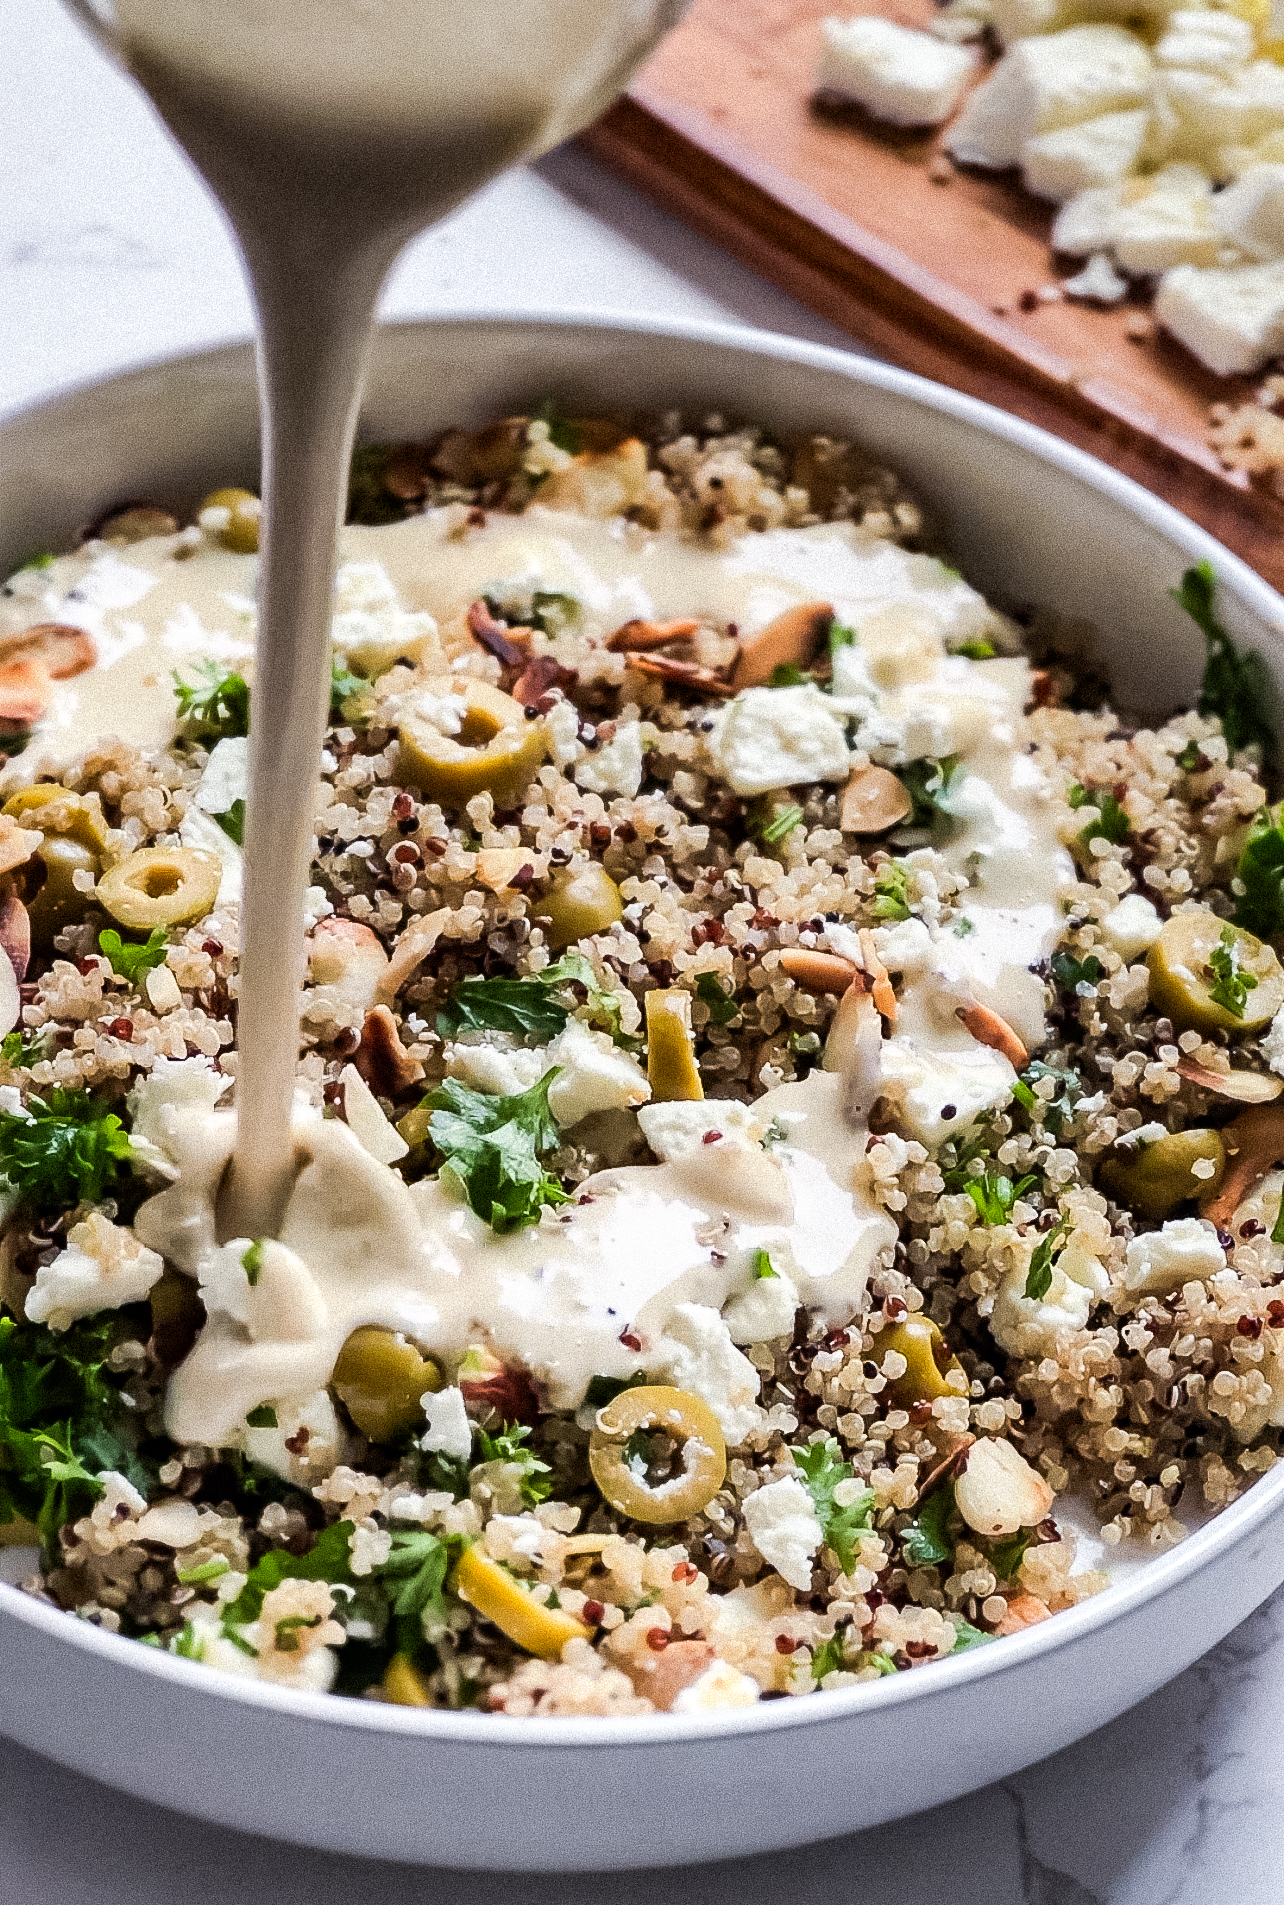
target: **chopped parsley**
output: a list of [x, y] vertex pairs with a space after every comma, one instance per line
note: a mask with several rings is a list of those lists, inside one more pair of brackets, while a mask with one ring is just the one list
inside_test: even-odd
[[842, 1460], [837, 1439], [830, 1437], [801, 1449], [789, 1450], [808, 1488], [825, 1543], [836, 1555], [845, 1574], [850, 1574], [857, 1563], [859, 1553], [853, 1537], [869, 1528], [876, 1498], [873, 1490], [866, 1489], [847, 1507], [837, 1507], [834, 1497], [838, 1485], [853, 1478], [852, 1464]]
[[1284, 1244], [1284, 1194], [1282, 1194], [1280, 1204], [1275, 1223], [1270, 1234], [1270, 1240], [1277, 1244]]
[[146, 1496], [153, 1481], [137, 1450], [141, 1424], [109, 1374], [109, 1354], [122, 1333], [119, 1317], [113, 1315], [76, 1323], [62, 1332], [0, 1316], [0, 1523], [23, 1517], [38, 1528], [45, 1556], [55, 1553], [58, 1530], [87, 1511], [104, 1491], [98, 1475], [108, 1469], [121, 1473]]
[[1175, 765], [1185, 773], [1194, 772], [1203, 757], [1202, 747], [1198, 741], [1191, 737], [1175, 759]]
[[1220, 941], [1209, 954], [1207, 967], [1214, 981], [1209, 988], [1209, 998], [1237, 1019], [1243, 1019], [1248, 993], [1257, 988], [1259, 982], [1256, 976], [1240, 967], [1240, 944], [1234, 928], [1228, 924], [1222, 927]]
[[28, 1099], [28, 1116], [0, 1111], [0, 1174], [25, 1202], [44, 1215], [65, 1211], [80, 1202], [101, 1203], [133, 1152], [122, 1121], [103, 1100], [82, 1092], [61, 1088]]
[[811, 674], [803, 669], [795, 663], [779, 663], [773, 669], [767, 686], [774, 688], [784, 688], [805, 685], [811, 682], [813, 678]]
[[875, 898], [872, 910], [875, 920], [905, 921], [911, 916], [908, 895], [908, 869], [903, 861], [888, 860], [877, 869], [874, 886]]
[[530, 619], [548, 637], [555, 637], [574, 627], [580, 619], [582, 608], [580, 600], [570, 592], [535, 590], [531, 597]]
[[993, 1227], [1007, 1223], [1017, 1200], [1038, 1181], [1037, 1174], [1027, 1174], [1015, 1181], [1001, 1173], [993, 1175], [987, 1172], [979, 1176], [968, 1176], [961, 1188], [972, 1201], [984, 1226]]
[[350, 671], [338, 656], [332, 656], [330, 696], [330, 718], [332, 722], [345, 718], [353, 725], [361, 725], [364, 711], [359, 709], [355, 717], [346, 704], [359, 701], [370, 694], [370, 684], [365, 678]]
[[263, 1239], [251, 1241], [242, 1254], [241, 1263], [251, 1288], [257, 1286], [262, 1273], [264, 1254], [264, 1246]]
[[1180, 588], [1171, 592], [1175, 600], [1205, 634], [1207, 657], [1198, 706], [1200, 714], [1220, 717], [1228, 747], [1233, 753], [1258, 742], [1268, 757], [1273, 749], [1273, 734], [1262, 712], [1271, 703], [1269, 678], [1261, 658], [1252, 652], [1242, 654], [1213, 612], [1216, 578], [1210, 562], [1204, 561], [1184, 572]]
[[529, 1427], [518, 1425], [505, 1425], [498, 1434], [492, 1435], [484, 1430], [477, 1430], [482, 1461], [507, 1463], [521, 1469], [518, 1485], [524, 1503], [531, 1509], [549, 1498], [552, 1484], [546, 1478], [552, 1475], [553, 1470], [530, 1449], [523, 1446], [531, 1434]]
[[246, 803], [244, 798], [237, 798], [227, 811], [213, 816], [220, 829], [239, 847], [243, 847]]
[[762, 826], [759, 837], [763, 844], [770, 845], [779, 844], [804, 821], [804, 809], [796, 804], [790, 804], [777, 811], [772, 819]]
[[1051, 962], [1052, 974], [1061, 988], [1072, 995], [1086, 996], [1080, 993], [1080, 987], [1095, 988], [1104, 976], [1104, 969], [1096, 956], [1090, 953], [1081, 959], [1063, 951], [1053, 955]]
[[252, 1429], [272, 1429], [279, 1426], [277, 1411], [272, 1405], [264, 1403], [249, 1411], [245, 1419], [247, 1426]]
[[622, 1379], [600, 1375], [591, 1378], [585, 1393], [585, 1405], [594, 1409], [599, 1409], [605, 1406], [618, 1395], [632, 1388], [644, 1385], [648, 1380], [644, 1372], [636, 1371], [628, 1378]]
[[[1083, 1085], [1079, 1073], [1072, 1068], [1055, 1067], [1040, 1059], [1033, 1059], [1013, 1088], [1013, 1094], [1036, 1121], [1043, 1124], [1054, 1136], [1059, 1135], [1066, 1121], [1073, 1116], [1075, 1104], [1083, 1094]], [[1062, 1087], [1060, 1094], [1046, 1099], [1031, 1088], [1044, 1079], [1051, 1079]]]
[[951, 783], [959, 765], [957, 756], [949, 756], [938, 759], [922, 759], [911, 762], [897, 771], [897, 777], [910, 795], [914, 806], [905, 826], [917, 829], [930, 828], [939, 815], [949, 814], [948, 801]]
[[1023, 1295], [1033, 1300], [1042, 1300], [1051, 1286], [1054, 1263], [1064, 1245], [1070, 1220], [1063, 1216], [1059, 1223], [1040, 1240], [1032, 1254]]
[[813, 1681], [819, 1683], [830, 1673], [844, 1668], [846, 1664], [846, 1633], [844, 1629], [839, 1629], [817, 1647], [812, 1657], [811, 1672]]
[[601, 984], [589, 958], [572, 949], [541, 972], [522, 979], [468, 979], [457, 984], [435, 1022], [438, 1033], [445, 1038], [456, 1038], [461, 1031], [498, 1030], [546, 1043], [562, 1031], [571, 1015], [570, 1008], [555, 996], [556, 987], [574, 982], [584, 987], [593, 1016], [603, 1023], [615, 1043], [626, 1049], [635, 1049], [637, 1041], [622, 1032], [622, 1001], [619, 994]]
[[548, 430], [548, 439], [554, 446], [572, 456], [580, 454], [583, 444], [583, 433], [576, 423], [559, 412], [551, 399], [545, 399], [536, 411], [533, 420], [544, 423]]
[[957, 1654], [991, 1642], [997, 1637], [977, 1628], [955, 1613], [951, 1618], [955, 1629], [955, 1644], [950, 1654]]
[[141, 978], [148, 972], [164, 964], [168, 949], [168, 936], [164, 928], [156, 927], [151, 932], [146, 942], [141, 944], [122, 941], [120, 934], [114, 929], [102, 930], [98, 936], [99, 951], [108, 959], [114, 973], [123, 978], [132, 986], [137, 987]]
[[725, 1026], [737, 1017], [740, 1009], [733, 994], [727, 994], [718, 975], [705, 970], [697, 976], [695, 988], [696, 997], [708, 1007], [711, 1023], [716, 1026]]
[[196, 679], [188, 681], [176, 670], [173, 675], [179, 720], [186, 725], [192, 737], [204, 741], [248, 736], [250, 715], [249, 686], [243, 675], [210, 659], [196, 664]]
[[225, 1610], [223, 1623], [229, 1638], [238, 1639], [228, 1630], [249, 1624], [258, 1618], [266, 1595], [287, 1579], [318, 1580], [332, 1584], [352, 1585], [349, 1542], [355, 1526], [350, 1520], [340, 1520], [325, 1528], [305, 1555], [295, 1555], [285, 1549], [268, 1550], [251, 1568], [240, 1594]]
[[1102, 838], [1113, 844], [1122, 844], [1129, 836], [1130, 824], [1127, 814], [1112, 792], [1097, 793], [1076, 782], [1069, 789], [1067, 795], [1068, 804], [1073, 811], [1089, 805], [1097, 810], [1098, 818], [1087, 824], [1078, 835], [1078, 839], [1086, 847], [1093, 839]]
[[778, 1279], [779, 1273], [775, 1270], [768, 1252], [764, 1249], [758, 1248], [753, 1252], [752, 1273], [754, 1280]]
[[858, 645], [857, 631], [852, 627], [839, 621], [835, 618], [830, 624], [827, 636], [827, 645], [831, 659], [840, 648]]
[[1236, 868], [1237, 880], [1243, 889], [1233, 922], [1262, 939], [1272, 939], [1284, 931], [1284, 805], [1273, 810], [1268, 805], [1262, 808], [1254, 820]]
[[1034, 1530], [1023, 1527], [1009, 1537], [991, 1543], [988, 1550], [989, 1558], [994, 1572], [998, 1580], [1011, 1580], [1015, 1578], [1026, 1552], [1034, 1538]]
[[394, 1615], [404, 1623], [409, 1649], [422, 1640], [425, 1623], [444, 1624], [449, 1610], [445, 1586], [448, 1569], [470, 1543], [464, 1535], [441, 1536], [425, 1531], [397, 1531], [392, 1534], [390, 1556], [376, 1571], [388, 1585]]
[[981, 638], [964, 642], [951, 652], [974, 661], [981, 661], [994, 658], [997, 653], [995, 646], [987, 639]]
[[902, 1557], [906, 1566], [913, 1568], [931, 1567], [947, 1562], [953, 1553], [954, 1544], [950, 1537], [950, 1525], [956, 1513], [954, 1483], [948, 1480], [920, 1503], [916, 1518], [903, 1532], [901, 1538]]
[[47, 1056], [50, 1048], [49, 1034], [52, 1028], [45, 1028], [29, 1041], [19, 1029], [5, 1035], [0, 1042], [0, 1056], [10, 1068], [32, 1065]]
[[545, 1170], [539, 1156], [561, 1144], [558, 1128], [548, 1108], [548, 1090], [561, 1068], [553, 1067], [525, 1093], [497, 1097], [475, 1092], [450, 1078], [421, 1101], [432, 1113], [428, 1132], [443, 1157], [442, 1174], [457, 1182], [475, 1213], [501, 1234], [538, 1222], [541, 1209], [570, 1201], [557, 1179]]

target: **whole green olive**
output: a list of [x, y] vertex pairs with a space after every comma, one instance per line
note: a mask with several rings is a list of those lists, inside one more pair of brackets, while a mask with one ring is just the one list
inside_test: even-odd
[[[1155, 1222], [1166, 1218], [1179, 1204], [1217, 1191], [1225, 1170], [1226, 1154], [1221, 1134], [1212, 1129], [1191, 1129], [1135, 1147], [1136, 1155], [1127, 1161], [1119, 1157], [1108, 1158], [1101, 1168], [1099, 1184], [1117, 1203]], [[1213, 1165], [1211, 1174], [1197, 1175], [1193, 1167], [1200, 1163]]]
[[44, 877], [38, 889], [27, 902], [33, 950], [46, 952], [51, 949], [55, 935], [67, 927], [83, 919], [92, 891], [82, 891], [74, 883], [75, 873], [87, 873], [92, 881], [96, 877], [99, 865], [97, 854], [69, 834], [49, 833], [31, 862], [35, 869], [44, 868]]
[[333, 1371], [332, 1384], [358, 1429], [374, 1442], [396, 1441], [421, 1422], [424, 1412], [421, 1399], [425, 1392], [438, 1392], [444, 1384], [439, 1367], [402, 1336], [381, 1328], [368, 1326], [353, 1331], [346, 1340]]
[[588, 936], [604, 933], [623, 916], [623, 901], [618, 887], [598, 862], [591, 862], [577, 869], [566, 868], [555, 876], [547, 893], [540, 898], [535, 909], [538, 917], [546, 920], [545, 931], [547, 943], [552, 950], [561, 950]]
[[910, 1314], [901, 1321], [882, 1331], [875, 1341], [880, 1356], [895, 1350], [906, 1360], [907, 1368], [901, 1376], [888, 1380], [888, 1397], [897, 1408], [907, 1408], [918, 1402], [964, 1392], [954, 1389], [946, 1378], [961, 1367], [936, 1324], [922, 1314]]

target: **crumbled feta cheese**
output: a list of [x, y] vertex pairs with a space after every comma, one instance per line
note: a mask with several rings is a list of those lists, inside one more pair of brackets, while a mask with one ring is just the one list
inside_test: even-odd
[[1155, 58], [1160, 66], [1212, 72], [1228, 77], [1251, 61], [1254, 50], [1253, 28], [1248, 20], [1228, 11], [1178, 9], [1169, 16], [1167, 27], [1155, 48]]
[[755, 1276], [748, 1289], [733, 1297], [724, 1305], [722, 1316], [732, 1342], [738, 1345], [772, 1341], [792, 1332], [799, 1300], [797, 1288], [790, 1277], [781, 1269], [769, 1276]]
[[748, 1707], [757, 1703], [762, 1694], [757, 1682], [727, 1662], [716, 1659], [698, 1678], [677, 1694], [669, 1711], [676, 1713], [690, 1713]]
[[1270, 1069], [1278, 1074], [1284, 1074], [1284, 1007], [1281, 1007], [1261, 1041], [1263, 1053], [1268, 1059]]
[[709, 749], [720, 774], [739, 795], [752, 795], [801, 783], [846, 778], [850, 759], [845, 733], [828, 700], [813, 684], [783, 689], [755, 688], [739, 694], [723, 708], [708, 739]]
[[1151, 115], [1144, 109], [1102, 115], [1080, 124], [1058, 128], [1027, 141], [1021, 152], [1022, 178], [1028, 192], [1061, 204], [1085, 190], [1115, 183], [1135, 170]]
[[1212, 265], [1216, 260], [1221, 242], [1212, 225], [1212, 181], [1195, 166], [1165, 167], [1144, 190], [1126, 192], [1110, 223], [1112, 252], [1117, 263], [1127, 273], [1144, 274], [1168, 270], [1181, 264]]
[[638, 793], [643, 775], [643, 752], [641, 723], [634, 721], [619, 723], [613, 738], [594, 752], [587, 752], [575, 767], [575, 779], [580, 788], [603, 795], [617, 793], [633, 799]]
[[1160, 285], [1154, 311], [1161, 324], [1211, 369], [1224, 376], [1259, 369], [1284, 346], [1284, 264], [1283, 260], [1235, 269], [1206, 269], [1184, 264], [1166, 273]]
[[402, 656], [416, 663], [431, 659], [438, 651], [438, 624], [429, 613], [405, 611], [384, 565], [373, 561], [354, 561], [341, 564], [337, 573], [331, 635], [334, 646], [353, 669], [373, 677], [385, 672]]
[[157, 1503], [142, 1515], [134, 1531], [136, 1539], [155, 1542], [178, 1551], [193, 1546], [200, 1540], [204, 1530], [201, 1512], [194, 1503], [180, 1497]]
[[1262, 163], [1249, 166], [1235, 182], [1219, 193], [1212, 199], [1211, 218], [1215, 230], [1253, 259], [1263, 261], [1284, 257], [1284, 163]]
[[1123, 201], [1121, 186], [1112, 185], [1086, 189], [1062, 206], [1053, 224], [1050, 240], [1052, 250], [1074, 257], [1087, 257], [1091, 254], [1108, 253], [1113, 239], [1113, 221]]
[[1024, 1295], [1030, 1267], [1027, 1257], [1013, 1266], [1003, 1277], [995, 1296], [989, 1327], [996, 1342], [1011, 1355], [1032, 1356], [1051, 1353], [1060, 1332], [1085, 1328], [1093, 1302], [1093, 1291], [1065, 1273], [1059, 1258], [1053, 1265], [1049, 1287], [1043, 1297], [1035, 1299]]
[[179, 1113], [192, 1108], [212, 1112], [232, 1083], [231, 1077], [216, 1072], [204, 1057], [175, 1060], [162, 1057], [155, 1060], [151, 1072], [134, 1086], [126, 1101], [131, 1121], [131, 1141], [135, 1154], [150, 1168], [172, 1178], [178, 1175], [170, 1155], [169, 1141], [176, 1129]]
[[343, 1457], [345, 1439], [328, 1391], [322, 1388], [307, 1398], [276, 1400], [273, 1404], [278, 1419], [275, 1427], [252, 1428], [247, 1425], [240, 1431], [239, 1441], [250, 1461], [299, 1487], [310, 1486], [328, 1477]]
[[650, 1360], [651, 1371], [664, 1374], [674, 1386], [688, 1390], [706, 1402], [714, 1414], [729, 1446], [737, 1446], [757, 1423], [760, 1415], [756, 1400], [761, 1385], [758, 1373], [734, 1345], [718, 1311], [706, 1305], [684, 1303], [676, 1305]]
[[1068, 297], [1086, 302], [1108, 305], [1116, 304], [1124, 298], [1128, 289], [1127, 281], [1116, 272], [1107, 254], [1103, 252], [1091, 255], [1085, 268], [1071, 278], [1062, 281], [1062, 292]]
[[114, 1225], [96, 1210], [69, 1231], [68, 1246], [50, 1263], [39, 1266], [34, 1287], [27, 1293], [24, 1312], [29, 1321], [47, 1323], [52, 1330], [63, 1330], [75, 1319], [145, 1299], [165, 1268], [161, 1255], [141, 1244], [131, 1230]]
[[561, 1067], [561, 1072], [549, 1088], [548, 1107], [560, 1126], [572, 1126], [591, 1114], [614, 1109], [628, 1109], [645, 1103], [652, 1093], [646, 1075], [636, 1059], [618, 1047], [606, 1035], [592, 1030], [572, 1017], [544, 1052], [545, 1067]]
[[452, 1043], [445, 1048], [446, 1074], [474, 1090], [496, 1096], [518, 1095], [536, 1084], [548, 1068], [547, 1048], [506, 1050], [487, 1044]]
[[907, 1133], [934, 1148], [951, 1134], [964, 1129], [983, 1113], [1008, 1102], [1016, 1074], [1009, 1061], [1000, 1053], [979, 1045], [958, 1051], [936, 1050], [921, 1046], [907, 1034], [883, 1042], [881, 1050], [883, 1090], [896, 1106], [900, 1122]]
[[549, 745], [550, 758], [557, 767], [564, 768], [573, 764], [584, 751], [579, 740], [580, 717], [575, 705], [562, 697], [553, 702], [545, 716], [545, 730]]
[[[873, 941], [877, 955], [890, 973], [902, 973], [906, 978], [917, 977], [931, 970], [935, 957], [935, 945], [928, 927], [921, 919], [913, 918], [873, 929]], [[838, 929], [831, 926], [828, 930], [829, 941], [836, 951], [848, 951], [847, 946], [838, 944], [834, 936]]]
[[1166, 1293], [1180, 1288], [1187, 1282], [1204, 1282], [1227, 1266], [1225, 1255], [1211, 1223], [1195, 1218], [1182, 1218], [1167, 1221], [1159, 1231], [1135, 1237], [1128, 1244], [1124, 1287], [1131, 1292]]
[[391, 1532], [368, 1522], [355, 1525], [349, 1540], [350, 1568], [353, 1576], [366, 1577], [387, 1561], [391, 1552]]
[[465, 1461], [470, 1457], [472, 1449], [472, 1429], [462, 1392], [458, 1387], [449, 1387], [435, 1393], [427, 1392], [421, 1399], [426, 1414], [427, 1426], [420, 1442], [421, 1449], [429, 1453], [441, 1453], [454, 1460]]
[[1019, 163], [1026, 143], [1039, 135], [1109, 114], [1149, 106], [1152, 67], [1148, 51], [1134, 35], [1115, 25], [1079, 25], [1053, 34], [1021, 40], [1004, 55], [988, 78], [970, 95], [946, 140], [947, 149], [964, 162], [1001, 170]]
[[876, 16], [860, 16], [847, 20], [832, 18], [822, 21], [822, 42], [816, 75], [816, 90], [855, 100], [873, 116], [900, 126], [930, 126], [942, 123], [950, 116], [975, 65], [975, 55], [965, 47], [947, 44], [933, 36]]
[[761, 1555], [794, 1589], [810, 1593], [812, 1574], [811, 1562], [824, 1537], [809, 1490], [801, 1480], [788, 1476], [757, 1489], [744, 1500], [743, 1511], [746, 1526]]
[[638, 1112], [638, 1122], [652, 1151], [665, 1163], [674, 1162], [699, 1150], [709, 1132], [718, 1131], [725, 1139], [755, 1146], [761, 1144], [766, 1128], [753, 1107], [730, 1099], [665, 1102], [644, 1107]]
[[216, 904], [222, 906], [239, 902], [242, 896], [243, 878], [243, 851], [212, 816], [191, 805], [183, 817], [179, 830], [180, 844], [187, 849], [213, 855], [220, 861], [221, 872]]
[[368, 1154], [381, 1164], [391, 1165], [407, 1154], [409, 1145], [388, 1119], [363, 1078], [351, 1063], [342, 1069], [339, 1081], [344, 1091], [344, 1113], [347, 1124]]
[[248, 790], [248, 737], [224, 738], [215, 744], [193, 797], [196, 807], [212, 816], [227, 814], [237, 800], [245, 800]]
[[1158, 936], [1162, 923], [1153, 904], [1140, 894], [1129, 894], [1101, 922], [1102, 938], [1108, 947], [1127, 962], [1150, 948]]

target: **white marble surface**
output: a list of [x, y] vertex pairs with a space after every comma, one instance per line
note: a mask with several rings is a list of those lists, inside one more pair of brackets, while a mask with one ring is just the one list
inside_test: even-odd
[[[442, 1905], [471, 1905], [481, 1886], [490, 1905], [595, 1905], [606, 1890], [621, 1905], [665, 1905], [696, 1897], [724, 1905], [921, 1905], [1281, 1905], [1284, 1864], [1276, 1845], [1284, 1782], [1278, 1743], [1284, 1724], [1284, 1594], [1194, 1669], [1102, 1733], [1017, 1778], [927, 1815], [853, 1839], [691, 1873], [645, 1872], [602, 1879], [471, 1878], [313, 1855], [201, 1826], [129, 1801], [0, 1742], [0, 1899], [26, 1905], [243, 1905], [248, 1898], [283, 1905], [390, 1905], [430, 1898]], [[246, 335], [251, 316], [239, 269], [217, 213], [140, 98], [88, 46], [51, 0], [0, 0], [0, 414], [60, 387], [167, 353]], [[723, 315], [829, 342], [843, 342], [829, 327], [650, 207], [577, 155], [564, 153], [501, 183], [407, 253], [386, 295], [389, 316], [504, 305]]]

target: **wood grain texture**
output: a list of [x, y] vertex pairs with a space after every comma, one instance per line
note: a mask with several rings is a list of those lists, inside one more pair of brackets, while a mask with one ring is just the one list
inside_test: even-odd
[[[1284, 503], [1222, 467], [1204, 438], [1210, 402], [1244, 400], [1253, 380], [1217, 378], [1159, 331], [1138, 342], [1124, 329], [1137, 303], [1102, 311], [1066, 300], [1025, 302], [1059, 277], [1048, 246], [1051, 209], [1023, 193], [1014, 176], [957, 171], [940, 184], [927, 171], [940, 136], [881, 128], [856, 110], [821, 110], [809, 98], [821, 18], [834, 7], [825, 0], [696, 0], [683, 25], [666, 40], [626, 97], [582, 137], [592, 153], [762, 274], [890, 360], [1025, 417], [1088, 450], [1182, 509], [1284, 589]], [[879, 10], [907, 25], [924, 25], [932, 13], [931, 0], [883, 0]]]

